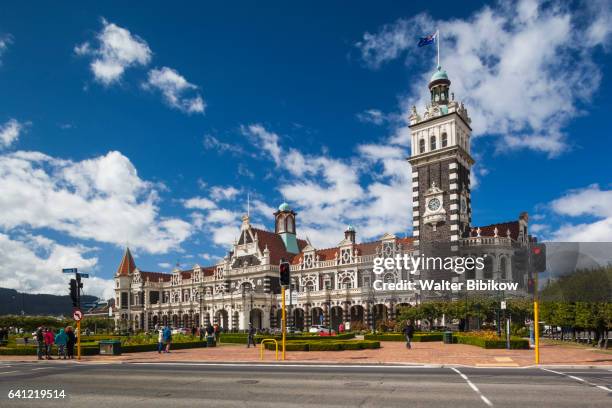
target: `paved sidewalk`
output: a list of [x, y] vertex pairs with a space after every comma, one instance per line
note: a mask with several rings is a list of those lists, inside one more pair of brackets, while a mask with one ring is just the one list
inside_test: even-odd
[[[411, 350], [406, 349], [403, 342], [381, 342], [381, 348], [376, 350], [365, 350], [293, 352], [286, 352], [286, 361], [294, 362], [357, 364], [389, 364], [393, 363], [406, 364], [461, 365], [481, 367], [521, 367], [534, 365], [534, 350], [488, 350], [473, 346], [460, 344], [446, 345], [440, 342], [432, 342], [414, 343]], [[118, 356], [85, 356], [82, 361], [93, 362], [188, 362], [260, 362], [260, 348], [247, 348], [243, 345], [222, 344], [218, 347], [210, 348], [175, 350], [168, 354], [160, 354], [156, 352], [128, 353]], [[566, 345], [543, 344], [541, 348], [541, 364], [550, 365], [612, 365], [612, 353], [581, 347], [574, 347]], [[36, 361], [36, 356], [0, 356], [0, 361]], [[274, 351], [264, 351], [264, 362], [274, 362]]]

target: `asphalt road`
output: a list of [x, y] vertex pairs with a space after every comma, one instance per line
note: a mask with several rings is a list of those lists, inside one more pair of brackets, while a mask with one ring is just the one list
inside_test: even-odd
[[[181, 407], [185, 406], [234, 407], [302, 407], [306, 406], [389, 407], [556, 407], [612, 407], [612, 369], [555, 369], [551, 371], [537, 368], [522, 369], [512, 368], [446, 368], [391, 366], [346, 366], [294, 364], [278, 365], [176, 363], [128, 364], [65, 364], [53, 361], [36, 363], [0, 363], [0, 407], [56, 406], [69, 407]], [[10, 390], [64, 390], [66, 397], [58, 400], [40, 399], [7, 398]]]

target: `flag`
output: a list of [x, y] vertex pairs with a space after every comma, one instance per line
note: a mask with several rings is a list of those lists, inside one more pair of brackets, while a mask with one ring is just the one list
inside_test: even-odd
[[437, 33], [435, 33], [419, 39], [418, 47], [422, 47], [426, 45], [432, 44], [436, 41]]

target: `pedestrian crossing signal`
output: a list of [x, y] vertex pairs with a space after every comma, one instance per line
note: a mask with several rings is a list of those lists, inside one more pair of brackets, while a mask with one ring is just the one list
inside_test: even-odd
[[279, 264], [280, 276], [280, 282], [281, 286], [289, 286], [290, 284], [290, 265], [289, 263], [285, 261], [281, 261], [280, 266]]
[[70, 296], [72, 301], [73, 308], [78, 306], [78, 285], [76, 279], [72, 279], [71, 278], [69, 288], [70, 292]]

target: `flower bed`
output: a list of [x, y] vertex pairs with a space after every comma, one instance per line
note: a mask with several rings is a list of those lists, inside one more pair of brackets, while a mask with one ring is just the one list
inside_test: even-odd
[[[481, 347], [487, 349], [505, 349], [507, 345], [506, 339], [498, 337], [497, 335], [483, 335], [478, 333], [474, 334], [466, 333], [456, 333], [453, 337], [453, 342], [455, 343], [471, 345]], [[516, 337], [510, 337], [510, 349], [530, 349], [529, 340]]]
[[[0, 355], [37, 355], [37, 348], [29, 346], [20, 346], [18, 347], [12, 347], [0, 348]], [[157, 350], [157, 343], [150, 343], [148, 344], [121, 345], [121, 351], [124, 353], [145, 352]], [[171, 350], [204, 347], [206, 347], [206, 341], [197, 341], [174, 343], [171, 344]], [[89, 343], [87, 346], [81, 345], [81, 355], [95, 355], [99, 354], [99, 347], [97, 343], [95, 344]], [[54, 345], [52, 356], [57, 356], [57, 350]], [[75, 346], [75, 356], [76, 354], [76, 344]]]
[[[360, 340], [347, 340], [325, 341], [297, 340], [293, 340], [286, 343], [286, 351], [334, 351], [351, 350], [374, 349], [380, 348], [380, 341]], [[275, 346], [274, 343], [265, 343], [265, 348], [268, 350], [275, 350]], [[279, 352], [282, 346], [279, 342]]]

